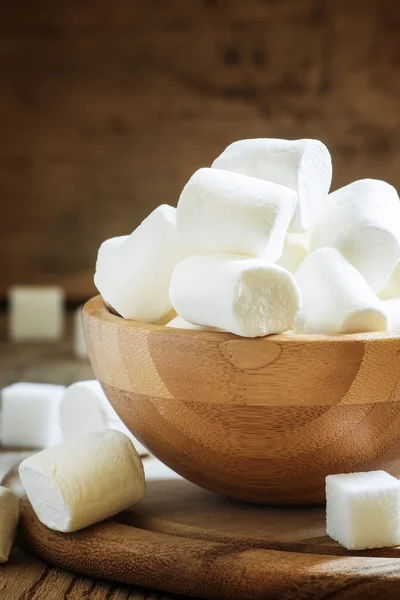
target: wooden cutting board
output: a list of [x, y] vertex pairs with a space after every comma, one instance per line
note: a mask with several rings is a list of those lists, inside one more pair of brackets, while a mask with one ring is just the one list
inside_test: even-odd
[[350, 553], [325, 536], [325, 509], [304, 509], [259, 507], [233, 501], [203, 490], [181, 478], [155, 459], [144, 460], [147, 480], [147, 495], [141, 505], [110, 520], [73, 534], [59, 534], [48, 529], [37, 520], [27, 499], [21, 499], [22, 514], [19, 532], [20, 543], [42, 558], [60, 567], [79, 573], [196, 597], [215, 599], [255, 600], [268, 598], [286, 600], [333, 598], [350, 599], [398, 599], [400, 595], [400, 548]]

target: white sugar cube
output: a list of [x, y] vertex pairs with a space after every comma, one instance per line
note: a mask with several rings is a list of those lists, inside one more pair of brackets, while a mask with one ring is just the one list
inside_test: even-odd
[[0, 437], [2, 445], [11, 447], [32, 448], [42, 448], [52, 446], [61, 441], [61, 434], [58, 421], [59, 405], [65, 390], [65, 386], [59, 385], [28, 383], [22, 382], [8, 386], [1, 391], [2, 403], [2, 416], [0, 424]]
[[78, 358], [87, 358], [88, 356], [87, 348], [83, 330], [81, 311], [82, 313], [82, 306], [79, 306], [74, 313], [74, 334], [73, 343], [74, 355]]
[[326, 477], [326, 516], [327, 534], [349, 550], [359, 550], [400, 545], [400, 481], [384, 471], [367, 472], [332, 475]]
[[62, 289], [56, 286], [19, 286], [12, 288], [9, 292], [9, 335], [12, 340], [17, 341], [22, 341], [35, 340], [40, 341], [45, 340], [52, 341], [60, 339], [63, 333], [64, 325], [64, 294]]

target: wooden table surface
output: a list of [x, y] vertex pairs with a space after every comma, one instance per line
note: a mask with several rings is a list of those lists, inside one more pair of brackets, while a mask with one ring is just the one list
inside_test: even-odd
[[[89, 600], [166, 600], [179, 599], [175, 595], [141, 589], [137, 587], [99, 580], [74, 574], [47, 564], [17, 546], [13, 551], [8, 563], [0, 566], [0, 600], [77, 600], [82, 598]], [[19, 381], [44, 382], [63, 384], [70, 384], [76, 381], [94, 378], [93, 373], [88, 361], [77, 361], [72, 354], [72, 345], [69, 340], [58, 344], [25, 344], [13, 345], [5, 341], [5, 329], [4, 316], [0, 314], [0, 355], [0, 387]], [[10, 463], [10, 454], [3, 451], [0, 455], [0, 477], [4, 475], [5, 465]], [[70, 332], [70, 321], [66, 330]]]

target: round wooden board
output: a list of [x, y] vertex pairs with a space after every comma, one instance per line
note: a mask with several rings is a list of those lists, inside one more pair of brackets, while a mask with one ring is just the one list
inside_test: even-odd
[[305, 508], [301, 509], [260, 507], [232, 501], [201, 489], [178, 476], [154, 458], [144, 460], [147, 482], [147, 498], [138, 506], [113, 519], [72, 534], [61, 534], [49, 530], [38, 521], [27, 499], [21, 499], [20, 542], [30, 550], [51, 563], [75, 572], [201, 598], [247, 600], [274, 598], [281, 600], [335, 598], [355, 599], [400, 598], [400, 548], [350, 553], [325, 536], [325, 509]]

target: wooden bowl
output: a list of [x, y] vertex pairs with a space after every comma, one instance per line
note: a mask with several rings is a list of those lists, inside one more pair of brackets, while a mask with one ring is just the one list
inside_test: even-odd
[[259, 503], [283, 505], [324, 503], [325, 476], [333, 473], [383, 469], [400, 477], [400, 337], [385, 333], [332, 336], [278, 335], [255, 339], [241, 338], [229, 333], [175, 329], [124, 320], [108, 311], [99, 296], [87, 302], [83, 310], [83, 324], [92, 366], [113, 407], [135, 436], [158, 458], [184, 477], [203, 487], [233, 498]]

